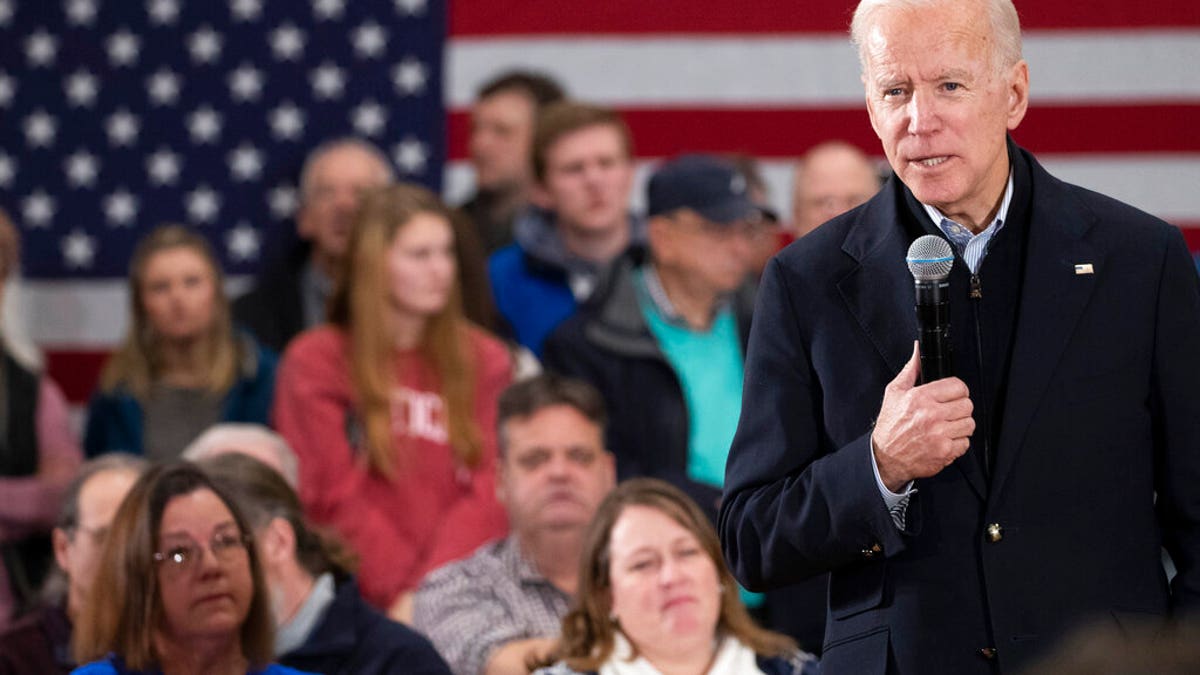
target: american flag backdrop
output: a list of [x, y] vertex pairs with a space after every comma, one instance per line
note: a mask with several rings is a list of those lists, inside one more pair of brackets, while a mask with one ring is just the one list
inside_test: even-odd
[[[252, 272], [288, 218], [300, 156], [320, 138], [358, 131], [376, 141], [398, 164], [458, 202], [473, 188], [465, 161], [469, 105], [478, 86], [501, 69], [518, 66], [539, 69], [559, 78], [575, 97], [618, 107], [632, 124], [641, 178], [655, 159], [686, 150], [750, 153], [762, 158], [776, 208], [788, 213], [792, 161], [819, 140], [843, 138], [879, 156], [863, 105], [856, 59], [844, 33], [855, 1], [751, 0], [450, 0], [220, 0], [0, 1], [0, 201], [22, 224], [35, 335], [50, 351], [51, 372], [77, 401], [86, 395], [105, 351], [124, 330], [123, 255], [136, 233], [164, 218], [205, 227], [233, 273]], [[1025, 53], [1031, 69], [1031, 108], [1015, 137], [1060, 177], [1126, 200], [1183, 228], [1194, 250], [1200, 247], [1200, 4], [1193, 0], [1015, 0], [1025, 29]], [[86, 77], [71, 80], [81, 69], [98, 80], [93, 106], [74, 105], [70, 93], [87, 98]], [[212, 142], [197, 143], [194, 129], [215, 117], [220, 131]], [[181, 78], [173, 105], [157, 102], [172, 92], [164, 67]], [[162, 185], [172, 166], [167, 154], [176, 157], [176, 183]], [[96, 165], [95, 186], [75, 184], [90, 177], [88, 156]], [[279, 57], [298, 43], [296, 61]]]

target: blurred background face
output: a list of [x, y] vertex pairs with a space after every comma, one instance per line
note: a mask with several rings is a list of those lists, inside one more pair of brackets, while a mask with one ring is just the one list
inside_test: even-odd
[[504, 424], [505, 455], [501, 468], [500, 499], [507, 509], [515, 529], [528, 531], [582, 528], [591, 520], [599, 503], [615, 484], [615, 468], [613, 458], [604, 448], [601, 429], [571, 405], [554, 405], [540, 409], [529, 417], [508, 419]]
[[196, 339], [204, 335], [214, 321], [218, 291], [214, 271], [204, 256], [191, 248], [177, 247], [162, 250], [150, 255], [146, 262], [140, 284], [141, 302], [148, 324], [161, 338], [171, 341], [183, 341]]
[[665, 649], [695, 649], [696, 645], [711, 648], [720, 614], [720, 584], [717, 568], [694, 534], [659, 509], [632, 504], [623, 511], [613, 527], [609, 543], [612, 610], [623, 633], [642, 651], [661, 651]]
[[795, 179], [793, 209], [793, 227], [797, 236], [804, 236], [826, 221], [865, 202], [878, 191], [879, 183], [878, 178], [868, 159], [852, 147], [831, 146], [812, 152], [798, 169]]
[[388, 171], [376, 157], [355, 146], [338, 146], [321, 155], [311, 167], [307, 182], [303, 187], [303, 203], [297, 217], [298, 233], [305, 240], [311, 241], [317, 252], [334, 260], [341, 258], [346, 252], [352, 220], [363, 191], [385, 185], [388, 181]]
[[397, 231], [386, 253], [387, 284], [393, 306], [399, 311], [410, 315], [427, 317], [437, 314], [445, 308], [454, 286], [457, 266], [452, 225], [439, 214], [422, 212], [415, 215]]
[[137, 478], [137, 474], [130, 471], [110, 470], [96, 473], [83, 484], [78, 497], [78, 522], [72, 532], [54, 531], [56, 561], [69, 578], [69, 606], [78, 611], [90, 590], [109, 528], [120, 504]]
[[684, 210], [655, 223], [665, 229], [651, 239], [656, 261], [661, 265], [667, 266], [688, 284], [715, 294], [723, 294], [733, 291], [745, 281], [754, 249], [753, 243], [764, 227], [761, 223], [738, 222], [725, 225], [707, 220], [693, 212]]
[[534, 101], [526, 94], [516, 91], [500, 91], [477, 102], [473, 108], [469, 144], [470, 159], [475, 170], [477, 188], [486, 191], [502, 191], [524, 187], [533, 180], [530, 156], [536, 113]]
[[253, 597], [253, 582], [247, 549], [241, 542], [241, 534], [230, 511], [215, 493], [207, 489], [200, 489], [191, 493], [174, 497], [165, 506], [159, 531], [157, 551], [170, 556], [185, 550], [191, 559], [185, 564], [177, 564], [168, 559], [158, 563], [157, 575], [164, 618], [163, 634], [177, 641], [237, 634], [248, 613]]
[[559, 224], [582, 233], [603, 233], [624, 225], [628, 208], [633, 176], [633, 167], [619, 130], [607, 125], [596, 125], [577, 130], [563, 136], [545, 150], [545, 174], [542, 186], [550, 209], [554, 211]]

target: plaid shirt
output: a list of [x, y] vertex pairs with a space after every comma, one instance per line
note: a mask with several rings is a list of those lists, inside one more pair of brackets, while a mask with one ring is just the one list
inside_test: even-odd
[[429, 638], [456, 675], [477, 675], [482, 672], [493, 651], [508, 642], [530, 638], [559, 636], [561, 619], [569, 608], [571, 597], [551, 584], [520, 552], [515, 535], [483, 545], [469, 558], [447, 564], [428, 574], [415, 596], [413, 626]]

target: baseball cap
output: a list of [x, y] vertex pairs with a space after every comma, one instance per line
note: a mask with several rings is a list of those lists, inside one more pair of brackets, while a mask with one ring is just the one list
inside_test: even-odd
[[661, 165], [650, 178], [647, 188], [647, 210], [650, 217], [685, 208], [693, 210], [706, 219], [718, 223], [729, 224], [739, 220], [760, 218], [764, 210], [750, 199], [748, 183], [744, 175], [729, 162], [709, 155], [692, 154], [677, 157]]

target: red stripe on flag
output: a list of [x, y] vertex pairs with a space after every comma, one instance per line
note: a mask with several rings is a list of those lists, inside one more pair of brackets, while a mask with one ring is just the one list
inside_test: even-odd
[[85, 404], [98, 384], [100, 373], [110, 353], [106, 350], [87, 350], [51, 349], [46, 351], [48, 374], [62, 389], [68, 400], [73, 404]]
[[1173, 224], [1177, 225], [1181, 230], [1187, 243], [1189, 249], [1196, 255], [1200, 255], [1200, 221], [1194, 222], [1183, 222], [1175, 221]]
[[[685, 151], [742, 152], [761, 157], [791, 157], [800, 155], [817, 143], [832, 138], [842, 138], [873, 154], [880, 154], [879, 143], [872, 132], [865, 109], [788, 109], [768, 108], [646, 109], [624, 108], [623, 113], [633, 132], [638, 156], [669, 156]], [[1200, 118], [1200, 105], [1033, 106], [1013, 137], [1034, 152], [1064, 154], [1115, 153], [1200, 153], [1200, 135], [1195, 132], [1195, 121]], [[466, 159], [470, 115], [462, 110], [451, 113], [448, 126], [450, 159]]]
[[[507, 0], [491, 0], [487, 2], [450, 2], [450, 35], [455, 36], [493, 36], [571, 34], [739, 34], [846, 33], [856, 1], [798, 3], [793, 0], [757, 0], [751, 4], [719, 0], [699, 0], [667, 2], [645, 2], [641, 0]], [[1200, 4], [1193, 0], [1098, 0], [1083, 6], [1072, 0], [1023, 0], [1018, 7], [1024, 29], [1082, 29], [1179, 28], [1200, 26]]]

